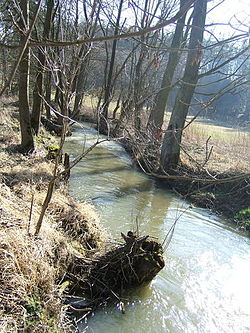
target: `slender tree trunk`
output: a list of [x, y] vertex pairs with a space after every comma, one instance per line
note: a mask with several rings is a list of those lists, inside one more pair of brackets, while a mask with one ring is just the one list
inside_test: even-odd
[[[146, 52], [146, 48], [144, 44], [145, 40], [144, 36], [142, 36], [141, 39], [142, 44], [138, 61], [135, 68], [135, 72], [134, 91], [134, 101], [135, 105], [134, 112], [134, 125], [136, 130], [140, 131], [141, 125], [141, 114], [142, 106], [139, 106], [139, 101], [141, 96], [142, 84], [142, 67]], [[145, 0], [144, 5], [144, 11], [141, 23], [141, 28], [143, 29], [147, 26], [148, 14], [148, 6], [149, 0]]]
[[79, 114], [82, 103], [83, 98], [84, 88], [86, 84], [86, 64], [84, 64], [82, 63], [80, 67], [80, 68], [76, 83], [76, 90], [74, 107], [72, 117], [76, 119]]
[[[142, 73], [142, 68], [146, 50], [144, 45], [142, 45], [139, 58], [135, 68], [135, 72], [134, 91], [134, 101], [135, 105], [134, 112], [134, 125], [136, 130], [140, 131], [141, 125], [141, 115], [142, 105], [138, 105], [141, 97], [142, 85], [142, 77], [141, 79]], [[142, 36], [142, 42], [144, 42], [144, 38]]]
[[[160, 90], [156, 96], [155, 100], [155, 104], [150, 114], [149, 120], [147, 125], [150, 129], [158, 131], [161, 130], [163, 124], [164, 116], [166, 108], [169, 95], [171, 90], [171, 86], [174, 74], [179, 60], [180, 54], [180, 48], [183, 38], [183, 31], [185, 22], [186, 12], [177, 22], [174, 34], [171, 45], [171, 50], [169, 56], [168, 61], [163, 77]], [[180, 10], [184, 5], [186, 0], [180, 0]]]
[[[8, 50], [7, 52], [6, 48], [2, 47], [1, 49], [2, 63], [2, 86], [5, 86], [8, 80]], [[10, 91], [11, 91], [11, 87], [6, 91], [7, 93], [8, 96]], [[7, 27], [5, 27], [4, 32], [5, 34], [7, 31]], [[5, 42], [5, 40], [2, 41]]]
[[[90, 43], [89, 45], [82, 45], [79, 54], [80, 63], [80, 67], [74, 80], [74, 83], [72, 91], [75, 91], [76, 95], [75, 96], [75, 101], [72, 116], [74, 118], [78, 116], [82, 102], [86, 85], [91, 51], [92, 47]], [[89, 22], [86, 28], [85, 34], [90, 37], [94, 37], [96, 31], [98, 19], [99, 19], [99, 15], [101, 8], [101, 3], [95, 0], [89, 17], [88, 18], [87, 11], [87, 5], [85, 2], [83, 3], [86, 22], [87, 21]], [[78, 21], [78, 19], [75, 20]]]
[[[46, 60], [46, 47], [42, 47], [38, 49], [38, 70], [35, 84], [33, 94], [33, 105], [31, 117], [31, 124], [34, 131], [37, 136], [40, 126], [41, 113], [42, 109], [42, 104], [43, 84], [44, 68]], [[44, 25], [43, 38], [44, 40], [49, 38], [51, 27], [52, 16], [54, 5], [54, 0], [47, 0], [47, 7]]]
[[174, 108], [172, 112], [168, 127], [164, 138], [161, 155], [161, 167], [166, 171], [176, 168], [179, 161], [180, 153], [180, 145], [184, 126], [189, 107], [191, 102], [198, 79], [198, 74], [202, 53], [202, 42], [206, 16], [207, 0], [197, 0], [194, 7], [192, 26], [190, 37], [189, 48], [184, 75], [182, 79], [182, 85], [176, 98]]
[[81, 61], [80, 67], [77, 76], [75, 86], [75, 93], [76, 91], [74, 106], [72, 117], [74, 117], [75, 118], [78, 114], [80, 110], [81, 103], [82, 103], [84, 87], [85, 87], [87, 78], [88, 58], [89, 48], [87, 45], [83, 45], [81, 50], [79, 56], [82, 60]]
[[[104, 98], [104, 102], [102, 108], [103, 109], [102, 114], [101, 123], [101, 127], [105, 132], [106, 126], [106, 122], [108, 118], [108, 112], [110, 101], [112, 89], [112, 79], [115, 61], [117, 42], [117, 40], [113, 40], [112, 46], [112, 50], [107, 80], [106, 83]], [[117, 17], [114, 33], [115, 37], [119, 32], [119, 28], [122, 9], [123, 4], [124, 0], [120, 0]]]
[[52, 79], [52, 75], [51, 71], [50, 71], [46, 73], [45, 80], [45, 98], [48, 104], [45, 105], [46, 113], [46, 117], [47, 119], [51, 119], [51, 114], [49, 105], [51, 104], [51, 90], [52, 86], [51, 83]]
[[42, 66], [44, 66], [45, 62], [45, 55], [43, 54], [43, 50], [39, 49], [38, 52], [38, 65], [37, 63], [38, 68], [38, 72], [37, 74], [33, 92], [33, 103], [31, 117], [31, 125], [33, 129], [35, 134], [38, 135], [39, 130], [40, 126], [41, 113], [42, 109], [42, 101], [41, 97], [43, 93], [43, 70]]
[[[30, 120], [29, 99], [29, 50], [27, 47], [20, 62], [19, 69], [19, 111], [21, 134], [21, 152], [25, 154], [31, 153], [35, 150]], [[22, 13], [20, 20], [19, 25], [22, 30], [27, 32], [29, 23], [28, 19], [29, 15], [29, 0], [20, 0], [20, 6]], [[20, 41], [21, 45], [25, 42], [25, 34], [21, 33], [20, 37]]]
[[[58, 75], [57, 80], [58, 81], [56, 87], [55, 95], [54, 99], [55, 103], [57, 103], [61, 111], [63, 108], [64, 101], [63, 94], [63, 89], [62, 74], [60, 70], [57, 74]], [[59, 40], [60, 32], [62, 21], [62, 8], [63, 7], [59, 6], [58, 15], [58, 21], [57, 23], [55, 36], [55, 40]], [[59, 60], [61, 57], [61, 52], [63, 52], [63, 50], [59, 47], [57, 47], [55, 51]], [[62, 117], [58, 117], [58, 123], [62, 125], [62, 123], [60, 119]]]

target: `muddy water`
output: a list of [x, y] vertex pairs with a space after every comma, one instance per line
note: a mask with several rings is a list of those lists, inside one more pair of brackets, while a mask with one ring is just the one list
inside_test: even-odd
[[[178, 333], [211, 333], [243, 333], [250, 332], [250, 240], [243, 234], [238, 233], [227, 225], [219, 218], [204, 209], [190, 208], [189, 204], [179, 199], [172, 193], [163, 188], [161, 183], [144, 175], [133, 168], [131, 160], [122, 147], [115, 143], [106, 142], [96, 148], [73, 170], [70, 180], [70, 190], [74, 197], [82, 201], [89, 200], [93, 202], [97, 209], [104, 225], [112, 236], [119, 239], [120, 232], [135, 229], [137, 219], [141, 234], [149, 234], [162, 240], [176, 218], [179, 218], [173, 238], [165, 254], [166, 266], [154, 280], [148, 285], [133, 291], [125, 300], [126, 314], [122, 314], [114, 307], [101, 310], [95, 313], [89, 321], [80, 325], [80, 332], [111, 333], [137, 333], [144, 332], [161, 333], [165, 332]], [[69, 139], [66, 145], [66, 150], [71, 152], [73, 157], [90, 145], [95, 142], [97, 135], [94, 129], [87, 127], [83, 129], [77, 129]]]

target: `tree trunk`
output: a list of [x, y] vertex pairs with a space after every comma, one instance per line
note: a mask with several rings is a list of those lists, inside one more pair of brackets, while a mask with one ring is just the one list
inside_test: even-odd
[[52, 84], [51, 86], [52, 75], [51, 71], [50, 71], [46, 73], [45, 80], [45, 98], [48, 104], [45, 105], [46, 113], [46, 117], [47, 119], [51, 119], [50, 105], [51, 103], [51, 92]]
[[[63, 91], [64, 93], [64, 88], [62, 76], [62, 72], [60, 69], [56, 75], [57, 75], [56, 82], [57, 80], [56, 87], [55, 95], [54, 99], [55, 103], [59, 106], [61, 113], [62, 113], [64, 102], [64, 96]], [[55, 40], [59, 40], [60, 32], [62, 29], [62, 21], [63, 23], [62, 14], [62, 6], [58, 6], [58, 20], [56, 23], [56, 25]], [[58, 62], [63, 62], [61, 55], [62, 52], [65, 50], [59, 47], [58, 47], [55, 49], [56, 57], [58, 57]], [[58, 124], [62, 125], [63, 121], [62, 122], [62, 117], [57, 115], [57, 120]]]
[[[134, 105], [135, 103], [134, 112], [134, 125], [136, 130], [140, 131], [141, 125], [141, 112], [143, 105], [138, 105], [140, 104], [139, 102], [141, 97], [142, 89], [142, 67], [145, 56], [145, 47], [146, 46], [142, 45], [138, 61], [135, 68], [135, 72], [134, 89]], [[144, 36], [142, 36], [141, 41], [144, 42]]]
[[[46, 47], [38, 48], [38, 64], [37, 62], [38, 70], [36, 80], [33, 93], [33, 105], [31, 117], [31, 124], [34, 131], [37, 136], [39, 131], [40, 125], [42, 106], [43, 83], [44, 68], [46, 60]], [[51, 26], [52, 16], [54, 5], [54, 0], [47, 0], [47, 7], [44, 25], [43, 38], [45, 40], [49, 38]]]
[[[100, 120], [100, 124], [101, 130], [105, 132], [107, 127], [106, 120], [107, 122], [108, 116], [108, 112], [110, 101], [112, 89], [112, 79], [115, 61], [117, 42], [117, 40], [113, 40], [112, 46], [112, 50], [109, 68], [107, 82], [106, 80], [106, 84], [104, 96], [104, 102], [102, 106], [103, 111], [102, 112], [102, 117]], [[120, 0], [117, 17], [114, 33], [115, 37], [118, 34], [119, 30], [120, 21], [122, 9], [123, 4], [124, 0]]]
[[[19, 69], [19, 111], [21, 134], [21, 146], [20, 148], [21, 152], [25, 154], [31, 153], [35, 150], [30, 120], [29, 101], [29, 50], [27, 47], [20, 62]], [[19, 24], [21, 30], [28, 32], [28, 22], [29, 4], [28, 0], [20, 0], [21, 16]], [[20, 36], [20, 42], [22, 46], [25, 41], [25, 34], [21, 33]]]
[[[83, 44], [80, 50], [78, 58], [80, 62], [80, 67], [77, 60], [77, 68], [79, 65], [79, 70], [77, 70], [77, 74], [74, 79], [72, 91], [73, 93], [75, 90], [75, 101], [72, 116], [73, 118], [77, 118], [80, 112], [80, 109], [82, 102], [88, 76], [87, 75], [89, 71], [90, 52], [92, 47], [91, 44]], [[93, 38], [95, 34], [101, 8], [101, 3], [98, 3], [98, 1], [94, 1], [92, 9], [89, 18], [87, 14], [88, 11], [86, 2], [83, 3], [84, 8], [85, 18], [88, 23], [85, 29], [85, 33], [89, 38]], [[78, 11], [76, 17], [75, 26], [77, 25], [78, 19]], [[76, 30], [77, 32], [77, 27]]]
[[180, 145], [184, 126], [189, 107], [191, 102], [198, 79], [198, 75], [199, 67], [202, 55], [202, 45], [206, 14], [207, 0], [197, 0], [194, 6], [193, 18], [189, 44], [189, 48], [184, 75], [182, 79], [182, 85], [176, 98], [174, 107], [164, 139], [161, 154], [161, 166], [163, 170], [168, 171], [172, 169], [175, 169], [178, 164], [180, 155]]
[[38, 67], [38, 71], [35, 82], [33, 93], [33, 103], [31, 115], [31, 125], [33, 129], [35, 134], [38, 135], [39, 130], [40, 126], [41, 115], [42, 107], [42, 101], [41, 97], [43, 93], [43, 67], [45, 63], [45, 56], [43, 52], [45, 52], [39, 48], [38, 53], [38, 61], [37, 65]]
[[[171, 50], [169, 56], [167, 65], [164, 74], [162, 81], [160, 90], [156, 96], [155, 100], [155, 104], [150, 114], [149, 120], [147, 126], [153, 130], [161, 130], [163, 124], [164, 116], [169, 95], [171, 90], [171, 86], [176, 67], [178, 63], [180, 55], [180, 50], [181, 44], [183, 40], [183, 31], [185, 22], [186, 12], [177, 22], [174, 34], [171, 45]], [[185, 4], [185, 0], [180, 0], [180, 10]]]
[[[7, 48], [2, 47], [1, 50], [2, 69], [2, 86], [5, 86], [7, 84], [8, 78], [8, 58], [9, 52], [5, 49]], [[6, 92], [8, 96], [11, 91], [11, 87], [8, 87], [10, 88], [6, 91]], [[4, 34], [7, 34], [7, 27], [5, 27], [4, 30]], [[3, 39], [3, 42], [5, 42], [5, 39]]]
[[81, 104], [82, 103], [84, 88], [85, 87], [87, 78], [88, 60], [89, 47], [87, 45], [83, 45], [79, 56], [82, 60], [81, 59], [81, 64], [78, 72], [76, 80], [75, 97], [74, 107], [72, 115], [73, 118], [76, 118], [79, 113]]

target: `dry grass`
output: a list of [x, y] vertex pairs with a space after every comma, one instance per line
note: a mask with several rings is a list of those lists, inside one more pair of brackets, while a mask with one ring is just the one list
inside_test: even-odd
[[46, 227], [39, 239], [35, 239], [27, 234], [26, 229], [12, 227], [8, 229], [1, 229], [0, 233], [1, 237], [0, 246], [0, 280], [1, 284], [0, 291], [1, 304], [0, 311], [0, 329], [4, 332], [3, 327], [8, 328], [5, 332], [13, 332], [21, 330], [36, 332], [48, 332], [54, 329], [61, 329], [66, 328], [66, 322], [63, 321], [63, 307], [59, 291], [56, 282], [67, 267], [71, 260], [73, 254], [72, 250], [68, 244], [67, 239], [52, 227], [46, 223]]
[[[67, 190], [64, 184], [58, 183], [38, 238], [32, 237], [46, 192], [48, 182], [52, 175], [53, 162], [47, 160], [44, 145], [50, 145], [54, 142], [46, 132], [36, 140], [37, 153], [28, 157], [11, 151], [19, 141], [19, 129], [18, 122], [11, 108], [6, 108], [1, 114], [0, 125], [1, 138], [0, 143], [0, 278], [0, 332], [70, 332], [70, 327], [65, 315], [65, 308], [63, 304], [59, 284], [69, 266], [76, 256], [85, 254], [91, 248], [96, 248], [100, 245], [104, 235], [102, 228], [98, 225], [98, 217], [90, 205], [77, 203], [67, 196]], [[30, 217], [32, 197], [33, 198], [32, 213]]]
[[[85, 115], [90, 115], [92, 118], [97, 119], [97, 113], [98, 99], [99, 101], [98, 95], [95, 94], [95, 95], [86, 94], [84, 97], [82, 111], [82, 115], [87, 116]], [[109, 110], [110, 116], [116, 108], [117, 104], [117, 102], [115, 99], [111, 101], [109, 105]], [[116, 113], [116, 118], [118, 118], [120, 113], [120, 109], [119, 107]]]
[[[183, 144], [185, 151], [187, 151], [190, 156], [201, 165], [203, 165], [209, 152], [212, 147], [212, 152], [208, 162], [204, 166], [212, 173], [240, 173], [249, 172], [250, 160], [250, 132], [245, 132], [239, 129], [234, 129], [195, 122], [186, 128], [183, 139]], [[185, 163], [190, 164], [190, 160], [183, 152], [182, 157]], [[210, 138], [208, 142], [208, 138]]]
[[82, 245], [84, 251], [89, 250], [100, 248], [104, 241], [106, 237], [104, 230], [100, 227], [98, 214], [93, 210], [93, 206], [85, 202], [84, 205], [73, 200], [70, 197], [57, 193], [53, 201], [48, 210], [53, 217], [59, 227], [61, 227], [72, 240], [76, 241]]

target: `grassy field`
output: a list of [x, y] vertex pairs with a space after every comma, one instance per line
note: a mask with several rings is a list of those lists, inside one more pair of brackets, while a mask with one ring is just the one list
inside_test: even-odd
[[249, 172], [250, 168], [250, 133], [239, 128], [232, 128], [224, 127], [198, 120], [185, 129], [183, 140], [183, 144], [191, 156], [200, 163], [204, 164], [209, 153], [212, 150], [209, 160], [205, 165], [208, 169], [216, 173], [240, 173]]

